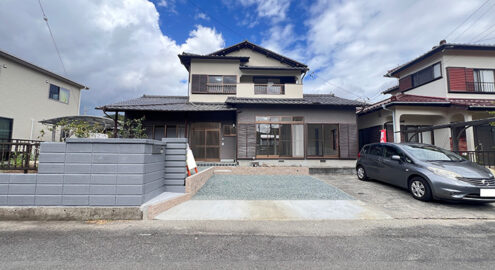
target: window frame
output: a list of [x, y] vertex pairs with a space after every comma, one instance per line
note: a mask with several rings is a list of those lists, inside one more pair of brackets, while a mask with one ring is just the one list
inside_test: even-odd
[[[305, 141], [306, 134], [305, 130], [304, 117], [302, 116], [269, 116], [265, 115], [261, 116], [256, 115], [255, 118], [256, 142], [255, 149], [255, 155], [256, 159], [277, 159], [281, 158], [286, 159], [304, 159], [306, 151], [305, 150]], [[291, 143], [293, 139], [292, 128], [293, 125], [298, 125], [302, 126], [303, 130], [302, 137], [303, 137], [302, 142], [303, 152], [301, 156], [290, 156], [280, 155], [279, 148], [277, 148], [278, 155], [259, 155], [258, 152], [258, 125], [279, 125], [279, 130], [278, 134], [277, 147], [281, 146], [280, 131], [280, 125], [291, 125]], [[290, 121], [283, 118], [287, 118], [290, 117], [291, 119]], [[268, 118], [267, 120], [263, 120], [260, 118]], [[293, 120], [296, 118], [301, 120]], [[276, 119], [279, 118], [279, 120]]]
[[[306, 123], [305, 134], [306, 135], [305, 142], [305, 156], [309, 159], [331, 159], [340, 158], [340, 142], [339, 138], [340, 134], [340, 124], [338, 123]], [[309, 155], [308, 153], [309, 135], [308, 137], [309, 129], [308, 131], [309, 125], [321, 125], [322, 129], [322, 133], [324, 129], [323, 125], [333, 125], [337, 127], [337, 131], [335, 137], [335, 141], [337, 153], [334, 155]], [[323, 146], [325, 145], [325, 141], [323, 141]]]
[[[62, 87], [52, 83], [50, 83], [49, 86], [49, 99], [55, 101], [57, 101], [64, 104], [69, 104], [70, 100], [71, 92], [69, 89]], [[61, 100], [61, 93], [64, 92], [67, 94], [67, 100], [66, 102]], [[57, 98], [53, 98], [55, 94], [52, 95], [52, 87], [56, 87], [57, 92], [56, 94]]]
[[[409, 89], [408, 90], [419, 87], [434, 81], [442, 78], [443, 76], [442, 66], [442, 62], [440, 61], [437, 62], [424, 68], [423, 68], [420, 70], [410, 74], [409, 76], [411, 76], [411, 88]], [[416, 76], [420, 73], [431, 68], [433, 76], [432, 75], [432, 79], [415, 85], [415, 76]], [[439, 66], [440, 73], [438, 77], [434, 77], [435, 70], [434, 72], [434, 70], [436, 65], [440, 65]]]
[[237, 129], [235, 125], [233, 124], [223, 124], [222, 129], [222, 136], [227, 137], [236, 137], [237, 135]]

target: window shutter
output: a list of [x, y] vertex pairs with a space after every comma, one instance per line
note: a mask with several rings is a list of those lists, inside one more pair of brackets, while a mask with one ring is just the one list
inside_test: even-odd
[[255, 124], [239, 124], [237, 128], [237, 147], [238, 151], [237, 156], [238, 159], [250, 159], [255, 157], [256, 153], [256, 131]]
[[[470, 74], [468, 75], [469, 72], [464, 68], [458, 67], [449, 67], [448, 66], [447, 71], [449, 82], [449, 91], [457, 91], [462, 92], [467, 91], [466, 83], [467, 81], [467, 77], [473, 78], [473, 71], [474, 70], [470, 69]], [[474, 91], [474, 89], [473, 89], [469, 91]], [[471, 82], [473, 81], [472, 79]]]
[[346, 124], [339, 124], [339, 138], [340, 158], [348, 158], [349, 156], [349, 136], [348, 125]]
[[348, 128], [348, 135], [349, 141], [348, 154], [349, 158], [356, 158], [359, 150], [358, 147], [358, 132], [357, 125], [355, 124], [347, 124]]
[[207, 86], [206, 88], [207, 80], [207, 75], [192, 74], [191, 87], [191, 93], [196, 94], [207, 93]]
[[339, 124], [339, 138], [340, 154], [340, 158], [344, 158], [355, 159], [357, 155], [358, 151], [358, 132], [356, 124]]
[[409, 89], [412, 88], [412, 76], [410, 75], [399, 80], [399, 91], [404, 91]]

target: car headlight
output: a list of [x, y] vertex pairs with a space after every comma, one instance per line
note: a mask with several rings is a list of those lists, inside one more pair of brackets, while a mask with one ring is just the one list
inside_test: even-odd
[[437, 175], [457, 180], [457, 177], [461, 177], [462, 176], [454, 172], [443, 169], [432, 167], [428, 167], [428, 171], [429, 170], [435, 174], [437, 174]]

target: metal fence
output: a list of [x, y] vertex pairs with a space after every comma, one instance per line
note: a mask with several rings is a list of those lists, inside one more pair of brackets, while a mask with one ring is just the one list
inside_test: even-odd
[[40, 141], [31, 140], [13, 139], [7, 140], [0, 140], [0, 170], [4, 170], [8, 171], [15, 170], [23, 171], [26, 173], [30, 170], [37, 170], [38, 166], [38, 159], [39, 155]]
[[490, 167], [495, 167], [495, 151], [456, 151], [456, 153], [471, 161], [483, 166]]

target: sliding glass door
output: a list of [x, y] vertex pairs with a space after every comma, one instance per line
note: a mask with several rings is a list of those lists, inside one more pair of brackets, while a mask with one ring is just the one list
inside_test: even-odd
[[304, 134], [303, 121], [302, 117], [289, 117], [267, 116], [265, 117], [257, 117], [256, 132], [256, 157], [261, 158], [297, 157], [304, 157]]
[[339, 153], [338, 148], [338, 124], [308, 124], [307, 127], [308, 132], [307, 147], [307, 153], [308, 157], [338, 157]]
[[195, 123], [191, 124], [190, 137], [190, 146], [196, 160], [205, 161], [220, 161], [220, 123], [204, 123]]

